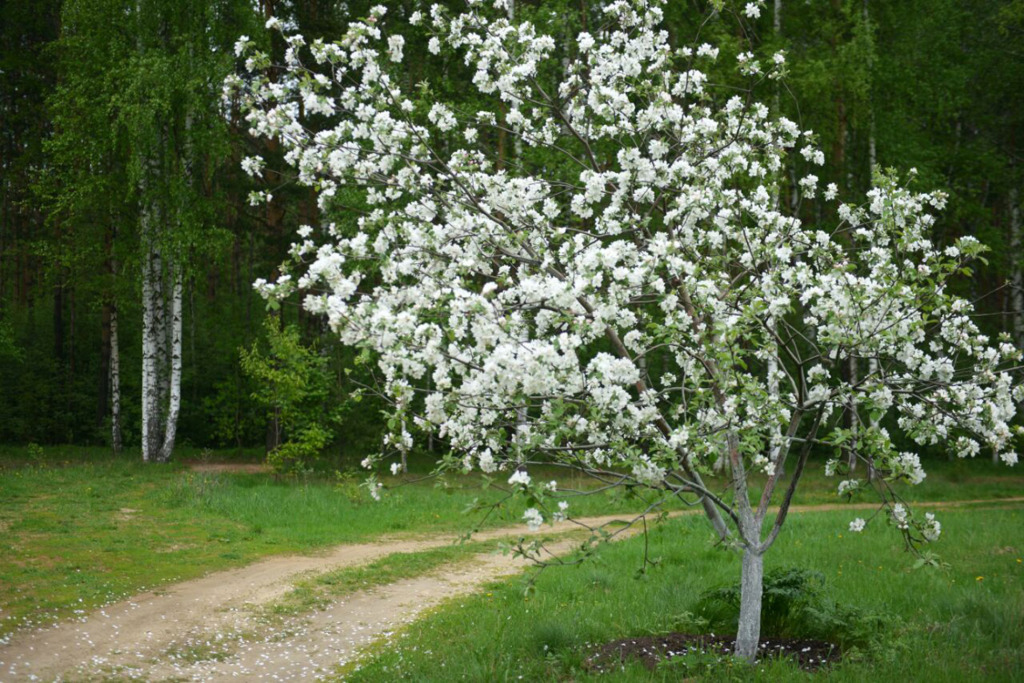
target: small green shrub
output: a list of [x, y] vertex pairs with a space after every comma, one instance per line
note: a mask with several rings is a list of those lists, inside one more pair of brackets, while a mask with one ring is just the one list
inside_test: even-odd
[[251, 349], [241, 349], [241, 365], [244, 372], [258, 386], [252, 398], [266, 410], [268, 419], [276, 422], [282, 433], [283, 439], [268, 455], [268, 463], [276, 472], [284, 474], [308, 472], [320, 465], [321, 455], [333, 440], [341, 414], [332, 400], [333, 378], [328, 367], [328, 358], [320, 353], [318, 347], [303, 345], [297, 326], [288, 326], [281, 330], [275, 317], [269, 317], [265, 325], [266, 349], [256, 342]]
[[[857, 608], [841, 605], [827, 595], [825, 577], [819, 572], [796, 568], [785, 568], [770, 572], [764, 579], [761, 632], [764, 636], [818, 639], [836, 643], [843, 647], [869, 648], [876, 644], [887, 626], [889, 619], [876, 615], [870, 615]], [[695, 603], [692, 616], [705, 621], [712, 632], [733, 632], [738, 622], [741, 588], [737, 585], [708, 591]]]

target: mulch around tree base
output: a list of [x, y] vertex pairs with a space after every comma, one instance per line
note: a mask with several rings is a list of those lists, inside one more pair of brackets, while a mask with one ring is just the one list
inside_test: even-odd
[[[662, 660], [694, 654], [722, 655], [723, 659], [732, 656], [735, 642], [735, 636], [720, 636], [674, 633], [660, 636], [626, 638], [602, 645], [587, 661], [588, 667], [594, 670], [606, 670], [630, 659], [636, 659], [652, 670]], [[804, 671], [815, 671], [839, 660], [841, 656], [840, 648], [834, 644], [818, 640], [775, 638], [762, 638], [759, 644], [758, 661], [785, 657], [794, 660]]]

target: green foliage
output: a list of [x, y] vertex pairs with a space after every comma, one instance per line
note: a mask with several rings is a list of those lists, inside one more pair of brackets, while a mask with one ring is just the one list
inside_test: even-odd
[[[253, 148], [238, 135], [238, 122], [220, 101], [220, 81], [234, 68], [232, 44], [244, 33], [282, 59], [285, 45], [267, 34], [260, 5], [240, 0], [43, 0], [0, 5], [0, 318], [0, 413], [0, 441], [105, 443], [109, 430], [97, 408], [102, 377], [99, 308], [105, 302], [116, 302], [120, 311], [124, 426], [128, 444], [138, 431], [139, 214], [144, 199], [161, 208], [169, 226], [162, 245], [188, 263], [183, 405], [179, 435], [193, 445], [261, 445], [266, 427], [249, 396], [256, 390], [235, 364], [238, 346], [250, 346], [259, 331], [251, 311], [260, 309], [248, 284], [256, 277], [268, 277], [286, 254], [294, 227], [335, 222], [339, 235], [350, 236], [367, 207], [346, 187], [321, 212], [303, 189], [275, 181], [275, 205], [253, 210], [244, 201], [254, 184], [237, 169], [240, 157], [260, 152], [275, 169], [280, 151]], [[783, 114], [815, 132], [828, 160], [822, 169], [793, 156], [800, 173], [813, 172], [851, 197], [871, 184], [869, 152], [873, 140], [879, 166], [918, 167], [918, 187], [950, 190], [950, 207], [940, 215], [935, 236], [943, 242], [972, 233], [993, 247], [991, 263], [957, 282], [987, 313], [978, 323], [993, 334], [1012, 325], [1005, 278], [1023, 256], [1008, 248], [1009, 190], [1021, 187], [1024, 72], [1020, 50], [1007, 48], [1024, 40], [1024, 4], [1019, 0], [846, 0], [781, 3], [780, 31], [774, 29], [773, 3], [765, 3], [758, 19], [743, 15], [746, 0], [713, 0], [704, 3], [666, 2], [666, 27], [675, 48], [706, 41], [721, 46], [722, 54], [710, 75], [716, 83], [733, 83], [735, 55], [751, 48], [761, 60], [783, 48], [789, 72], [786, 82], [753, 84], [761, 101], [778, 101]], [[416, 105], [429, 107], [433, 99], [457, 100], [466, 114], [494, 104], [466, 86], [475, 70], [452, 55], [426, 60], [426, 35], [410, 33], [401, 78], [408, 83], [433, 82]], [[567, 35], [601, 26], [600, 4], [549, 0], [516, 4], [517, 19], [533, 21], [556, 37], [559, 60], [577, 59]], [[274, 3], [274, 10], [308, 35], [336, 39], [348, 18], [366, 15], [370, 1]], [[345, 414], [344, 440], [327, 441], [347, 455], [362, 457], [379, 437], [378, 406], [369, 400]], [[554, 179], [574, 183], [573, 171], [532, 149], [516, 150], [510, 139], [495, 133], [481, 143], [504, 151], [504, 163], [543, 166]], [[781, 201], [806, 222], [829, 222], [827, 206], [788, 189]], [[330, 369], [343, 384], [343, 367], [353, 367], [353, 354], [330, 347]], [[407, 18], [414, 5], [388, 0], [389, 17]], [[299, 440], [310, 445], [287, 459], [306, 458], [324, 433], [312, 433]], [[159, 180], [143, 186], [142, 150], [153, 150], [149, 172]], [[62, 331], [53, 321], [63, 313], [63, 348], [55, 348]], [[55, 289], [63, 293], [59, 309], [52, 300]]]
[[[841, 605], [829, 596], [824, 575], [820, 572], [793, 567], [773, 569], [764, 579], [761, 618], [764, 637], [812, 638], [833, 642], [845, 647], [868, 647], [885, 637], [885, 628], [898, 620], [894, 615], [887, 618], [875, 615], [867, 615], [857, 608]], [[706, 591], [693, 606], [693, 610], [712, 632], [729, 633], [735, 630], [739, 615], [741, 586], [737, 585]]]
[[22, 362], [24, 355], [22, 350], [17, 344], [14, 338], [14, 331], [10, 322], [4, 320], [0, 320], [0, 362], [9, 363], [13, 363]]
[[278, 473], [292, 473], [305, 471], [316, 466], [321, 454], [334, 438], [340, 415], [339, 409], [331, 404], [333, 379], [328, 370], [328, 358], [320, 353], [316, 345], [306, 346], [302, 343], [297, 326], [287, 326], [282, 329], [276, 317], [270, 315], [265, 322], [266, 349], [256, 343], [249, 349], [240, 349], [241, 366], [245, 374], [258, 386], [252, 397], [265, 409], [267, 419], [283, 432], [284, 439], [268, 455], [268, 462]]

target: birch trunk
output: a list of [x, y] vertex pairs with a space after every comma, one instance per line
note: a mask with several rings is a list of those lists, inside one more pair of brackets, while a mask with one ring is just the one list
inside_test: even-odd
[[155, 439], [156, 421], [159, 400], [158, 385], [157, 339], [155, 333], [155, 325], [156, 313], [154, 283], [155, 275], [153, 253], [150, 244], [152, 227], [149, 223], [148, 211], [144, 209], [142, 214], [145, 256], [143, 268], [142, 296], [143, 302], [142, 361], [142, 430], [141, 441], [143, 462], [150, 462], [155, 458], [159, 442]]
[[[869, 189], [872, 184], [874, 169], [877, 163], [876, 129], [875, 116], [871, 89], [869, 81], [868, 103], [869, 113], [869, 130], [868, 143], [869, 165], [869, 174], [868, 183]], [[870, 17], [868, 0], [864, 0], [862, 7], [862, 19], [865, 27], [870, 28]], [[869, 77], [873, 77], [873, 50], [868, 63], [869, 73]]]
[[1009, 192], [1010, 214], [1010, 245], [1011, 267], [1011, 302], [1014, 340], [1018, 348], [1024, 348], [1024, 268], [1022, 268], [1022, 231], [1019, 192], [1017, 187], [1013, 187]]
[[734, 654], [743, 658], [752, 663], [757, 655], [760, 633], [763, 586], [763, 554], [748, 547], [743, 554], [741, 578], [740, 611]]
[[[400, 450], [401, 468], [402, 474], [408, 474], [407, 450], [403, 444]], [[406, 421], [403, 417], [401, 426], [402, 430], [403, 438], [406, 431]]]
[[[1024, 348], [1024, 269], [1022, 269], [1022, 243], [1020, 201], [1018, 188], [1014, 185], [1009, 192], [1008, 199], [1010, 206], [1010, 247], [1011, 269], [1011, 301], [1013, 328], [1013, 338], [1017, 348]], [[993, 452], [993, 463], [999, 463], [999, 457]]]
[[[856, 470], [857, 458], [857, 450], [854, 442], [857, 435], [859, 421], [859, 417], [857, 413], [855, 401], [851, 399], [848, 408], [848, 412], [849, 428], [852, 434], [852, 438], [848, 450], [848, 466], [851, 473]], [[855, 386], [858, 381], [858, 368], [857, 359], [851, 356], [849, 359], [849, 382], [850, 386]]]
[[96, 409], [96, 415], [97, 425], [102, 426], [107, 416], [110, 402], [110, 381], [111, 335], [110, 329], [112, 312], [112, 303], [106, 299], [101, 305], [101, 339], [100, 370], [98, 378]]
[[[780, 394], [779, 379], [778, 346], [776, 341], [773, 338], [770, 345], [767, 374], [768, 373], [767, 381], [768, 391], [773, 400], [778, 400]], [[784, 467], [784, 463], [779, 462], [780, 446], [771, 446], [769, 454], [769, 460], [780, 473]], [[768, 323], [769, 330], [774, 334], [777, 328], [776, 322], [772, 319]], [[776, 9], [778, 10], [779, 4], [778, 0], [776, 1]]]
[[109, 367], [110, 375], [109, 380], [110, 394], [112, 451], [115, 455], [119, 455], [122, 449], [122, 439], [120, 406], [121, 402], [120, 387], [120, 363], [118, 325], [118, 315], [116, 305], [112, 305], [110, 323], [110, 363]]
[[169, 388], [168, 403], [166, 414], [166, 422], [163, 430], [164, 438], [158, 458], [159, 463], [170, 461], [174, 446], [176, 434], [176, 428], [181, 402], [182, 337], [182, 312], [183, 286], [182, 269], [172, 265], [171, 270], [173, 282], [170, 312], [170, 343], [169, 356], [170, 368], [168, 384]]
[[159, 247], [154, 244], [153, 249], [154, 268], [153, 297], [154, 323], [153, 335], [156, 352], [156, 390], [157, 400], [153, 406], [152, 424], [154, 431], [154, 454], [158, 456], [163, 439], [163, 422], [166, 412], [166, 404], [169, 393], [169, 371], [170, 361], [169, 354], [170, 338], [168, 320], [166, 281], [166, 266]]
[[[872, 95], [869, 84], [868, 104], [869, 110], [869, 129], [868, 144], [869, 166], [868, 189], [873, 185], [873, 178], [874, 170], [877, 164], [876, 121]], [[862, 16], [865, 26], [870, 27], [869, 0], [864, 0], [862, 7]], [[879, 366], [876, 358], [869, 358], [868, 369], [869, 376], [874, 377], [879, 373]], [[870, 459], [867, 463], [867, 478], [869, 482], [874, 481], [874, 470], [873, 463]], [[873, 431], [879, 427], [879, 420], [875, 417], [870, 417], [870, 424]], [[873, 78], [873, 59], [869, 63], [869, 76]]]

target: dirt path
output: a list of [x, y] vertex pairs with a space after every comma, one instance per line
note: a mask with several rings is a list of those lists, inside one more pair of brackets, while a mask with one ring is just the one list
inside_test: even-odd
[[[310, 680], [330, 671], [337, 664], [350, 661], [362, 647], [396, 629], [448, 598], [469, 593], [488, 582], [521, 571], [527, 564], [513, 557], [484, 553], [470, 562], [342, 597], [323, 610], [292, 619], [273, 630], [257, 620], [256, 609], [284, 595], [301, 576], [365, 564], [393, 553], [418, 552], [452, 543], [451, 535], [423, 540], [400, 540], [340, 546], [323, 555], [274, 557], [237, 569], [219, 572], [200, 579], [175, 584], [110, 605], [81, 619], [18, 634], [0, 649], [0, 681], [91, 679], [117, 676], [145, 680]], [[1024, 497], [997, 500], [919, 503], [915, 507], [955, 507], [978, 504], [996, 505], [1024, 502]], [[483, 541], [531, 533], [521, 526], [475, 533], [474, 540]], [[875, 504], [794, 506], [793, 512], [875, 509]], [[536, 534], [551, 535], [580, 528], [568, 522], [542, 528]], [[621, 515], [582, 520], [592, 527], [623, 519]], [[554, 552], [568, 552], [573, 542], [565, 540], [549, 545]]]

